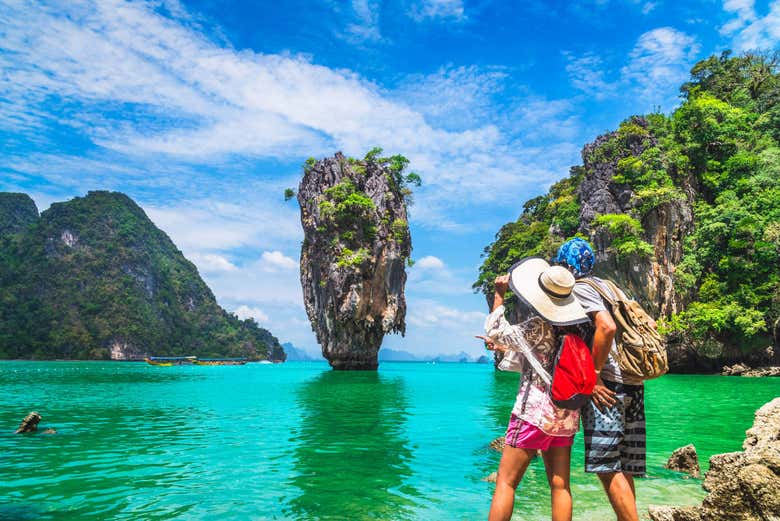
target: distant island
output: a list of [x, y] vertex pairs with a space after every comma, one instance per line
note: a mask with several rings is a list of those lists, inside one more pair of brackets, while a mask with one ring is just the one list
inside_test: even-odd
[[285, 354], [276, 337], [251, 319], [242, 320], [221, 308], [194, 266], [134, 201], [122, 193], [94, 191], [66, 202], [56, 203], [39, 215], [36, 205], [28, 195], [17, 193], [0, 193], [0, 359], [67, 359], [130, 360], [152, 355], [163, 356], [236, 357], [257, 360], [284, 361]]
[[[381, 348], [378, 353], [378, 362], [416, 362], [459, 363], [477, 363], [484, 364], [491, 363], [492, 359], [485, 355], [477, 356], [473, 356], [463, 351], [453, 354], [420, 355], [403, 350], [397, 350], [386, 348]], [[318, 354], [311, 354], [310, 351], [294, 345], [290, 342], [285, 342], [282, 346], [287, 356], [287, 361], [326, 361], [325, 358]]]

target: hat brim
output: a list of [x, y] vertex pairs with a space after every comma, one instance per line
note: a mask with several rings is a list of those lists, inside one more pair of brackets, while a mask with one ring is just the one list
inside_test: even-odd
[[512, 291], [543, 318], [554, 325], [564, 326], [576, 324], [588, 321], [588, 317], [572, 293], [564, 298], [550, 296], [543, 290], [539, 283], [540, 274], [551, 266], [542, 257], [529, 257], [521, 260], [512, 266], [509, 271], [510, 277], [509, 286]]

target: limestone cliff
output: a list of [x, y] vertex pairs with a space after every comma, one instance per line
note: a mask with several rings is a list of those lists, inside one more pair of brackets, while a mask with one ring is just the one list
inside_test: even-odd
[[377, 354], [384, 335], [390, 332], [405, 332], [405, 265], [411, 253], [411, 240], [407, 220], [407, 200], [409, 192], [404, 183], [420, 178], [401, 175], [408, 162], [400, 156], [380, 158], [376, 149], [362, 160], [347, 158], [340, 153], [318, 161], [307, 161], [297, 195], [301, 211], [301, 220], [305, 236], [300, 257], [301, 278], [305, 307], [323, 354], [334, 369], [377, 369]]
[[[532, 254], [550, 258], [564, 240], [577, 234], [588, 238], [596, 251], [595, 275], [613, 279], [658, 319], [666, 336], [671, 372], [719, 372], [723, 366], [743, 362], [751, 366], [775, 366], [780, 364], [780, 158], [780, 74], [773, 59], [756, 53], [733, 58], [728, 53], [699, 62], [692, 70], [691, 81], [681, 87], [684, 99], [671, 115], [655, 113], [627, 118], [616, 130], [597, 137], [582, 149], [582, 163], [571, 168], [569, 176], [553, 184], [548, 192], [526, 202], [517, 221], [505, 224], [485, 251], [485, 259], [474, 287], [490, 300], [495, 276], [504, 272], [518, 259]], [[518, 320], [522, 314], [511, 297], [507, 302], [511, 319]], [[767, 74], [757, 78], [759, 70]]]
[[[609, 225], [598, 225], [597, 216], [631, 214], [637, 210], [641, 202], [632, 186], [614, 181], [619, 173], [618, 162], [630, 157], [638, 157], [649, 148], [657, 146], [657, 140], [651, 133], [628, 133], [612, 132], [601, 136], [583, 148], [582, 155], [584, 176], [576, 192], [580, 205], [578, 232], [588, 237], [596, 252], [595, 275], [612, 279], [641, 302], [650, 313], [656, 316], [668, 316], [683, 309], [685, 298], [674, 287], [673, 274], [683, 255], [683, 239], [693, 228], [693, 191], [684, 178], [679, 197], [639, 213], [642, 232], [641, 239], [652, 246], [652, 255], [642, 255], [636, 252], [620, 256], [614, 246], [616, 232], [611, 230]], [[612, 154], [598, 153], [615, 140], [623, 140], [622, 146]], [[634, 117], [629, 121], [639, 129], [647, 129], [648, 123], [644, 118]]]

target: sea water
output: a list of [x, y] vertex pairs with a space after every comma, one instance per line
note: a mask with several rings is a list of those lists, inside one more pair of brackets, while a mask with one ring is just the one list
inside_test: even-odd
[[[0, 362], [0, 520], [186, 519], [467, 520], [486, 518], [494, 485], [482, 480], [497, 468], [500, 455], [487, 445], [504, 431], [515, 395], [519, 375], [495, 372], [490, 365], [462, 364], [383, 363], [378, 372], [332, 372], [325, 363], [301, 362], [276, 365], [154, 367], [141, 363], [99, 362]], [[693, 442], [704, 466], [711, 454], [739, 450], [756, 408], [780, 394], [780, 379], [669, 375], [646, 384], [649, 477], [637, 483], [640, 511], [645, 512], [649, 504], [696, 504], [704, 497], [700, 481], [662, 468], [673, 449]], [[575, 441], [572, 459], [572, 488], [575, 520], [602, 520], [613, 517], [596, 477], [583, 473], [581, 432]], [[550, 519], [549, 495], [541, 460], [533, 462], [518, 492], [514, 518], [528, 520]], [[19, 422], [33, 409], [43, 416], [38, 434], [13, 435]], [[57, 434], [39, 432], [51, 426]]]

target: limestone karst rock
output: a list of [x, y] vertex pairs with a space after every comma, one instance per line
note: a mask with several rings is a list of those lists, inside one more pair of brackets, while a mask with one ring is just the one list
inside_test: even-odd
[[406, 278], [405, 266], [411, 251], [411, 241], [407, 219], [407, 201], [409, 193], [403, 171], [408, 161], [400, 156], [380, 158], [374, 150], [362, 160], [349, 159], [340, 153], [319, 161], [307, 160], [297, 196], [301, 211], [301, 220], [305, 236], [300, 257], [301, 279], [305, 307], [323, 354], [334, 369], [377, 369], [377, 354], [384, 335], [391, 332], [405, 333], [406, 304], [404, 294]]

